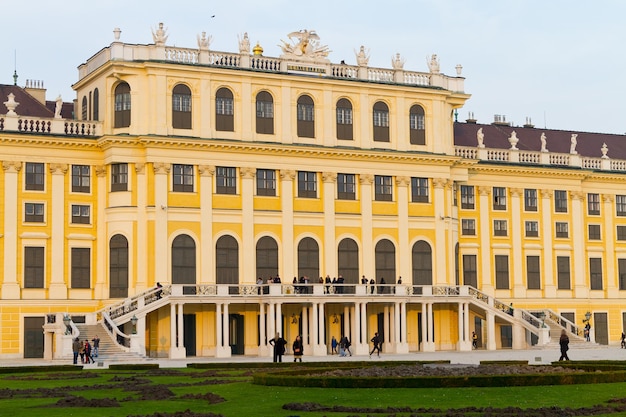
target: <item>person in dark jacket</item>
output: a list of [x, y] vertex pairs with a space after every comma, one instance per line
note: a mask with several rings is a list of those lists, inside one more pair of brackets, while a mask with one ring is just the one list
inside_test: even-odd
[[293, 343], [292, 348], [294, 356], [294, 362], [298, 361], [302, 363], [303, 349], [303, 344], [302, 339], [300, 335], [298, 335]]
[[81, 344], [78, 337], [76, 337], [73, 342], [72, 344], [73, 356], [73, 364], [77, 364], [77, 362], [81, 345]]
[[569, 349], [569, 339], [567, 335], [565, 330], [562, 330], [559, 342], [560, 346], [561, 354], [561, 358], [560, 356], [559, 361], [565, 360], [569, 360], [567, 353]]
[[373, 348], [369, 355], [371, 359], [371, 355], [376, 351], [377, 352], [377, 356], [380, 357], [380, 338], [378, 332], [376, 332], [374, 336], [371, 340], [371, 341], [373, 344]]
[[273, 362], [282, 362], [282, 357], [285, 353], [285, 346], [287, 345], [287, 341], [278, 334], [277, 332], [275, 338], [270, 340], [269, 342], [273, 347]]

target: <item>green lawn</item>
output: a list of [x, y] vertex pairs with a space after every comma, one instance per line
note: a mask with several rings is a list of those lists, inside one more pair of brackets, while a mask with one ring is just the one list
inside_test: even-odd
[[[524, 408], [555, 407], [573, 409], [601, 404], [612, 398], [626, 398], [626, 383], [557, 386], [436, 389], [338, 389], [278, 387], [254, 385], [250, 383], [249, 369], [238, 370], [226, 369], [166, 369], [155, 371], [118, 371], [101, 369], [72, 372], [54, 372], [6, 374], [0, 375], [0, 415], [12, 417], [27, 416], [65, 417], [72, 416], [108, 416], [151, 415], [157, 412], [172, 413], [188, 409], [198, 413], [212, 413], [229, 417], [254, 416], [285, 417], [289, 416], [312, 417], [346, 417], [387, 416], [406, 417], [411, 415], [430, 416], [434, 414], [400, 413], [376, 413], [371, 410], [334, 412], [328, 411], [313, 412], [285, 410], [281, 406], [290, 403], [316, 403], [326, 406], [345, 406], [359, 409], [389, 407], [431, 408], [443, 410], [471, 407], [488, 407], [503, 408], [511, 406]], [[93, 399], [116, 399], [120, 407], [78, 407], [40, 408], [54, 403], [68, 395]], [[224, 402], [210, 404], [209, 400], [182, 398], [187, 394], [207, 394], [208, 392], [224, 398]], [[626, 412], [606, 414], [587, 414], [599, 416], [626, 416]], [[172, 395], [161, 398], [160, 392], [165, 392], [169, 389]], [[468, 416], [479, 416], [484, 414], [468, 414]]]

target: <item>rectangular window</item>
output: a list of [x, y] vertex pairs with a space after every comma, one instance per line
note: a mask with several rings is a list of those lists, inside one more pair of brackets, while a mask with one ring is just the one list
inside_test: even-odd
[[476, 234], [475, 221], [475, 219], [463, 219], [461, 220], [462, 228], [462, 235], [470, 235], [472, 236]]
[[174, 164], [173, 163], [172, 168], [173, 192], [194, 192], [194, 165]]
[[417, 130], [424, 130], [425, 128], [425, 119], [424, 115], [418, 114], [410, 113], [410, 119], [409, 117], [410, 125], [410, 129]]
[[25, 203], [25, 213], [24, 220], [25, 222], [42, 223], [44, 222], [44, 203]]
[[616, 209], [616, 215], [619, 216], [626, 216], [626, 195], [616, 195], [615, 199]]
[[599, 215], [600, 213], [600, 198], [599, 194], [595, 193], [588, 193], [587, 195], [588, 209], [588, 214], [591, 215]]
[[461, 185], [460, 189], [461, 195], [461, 209], [475, 209], [475, 191], [474, 186]]
[[90, 205], [71, 205], [72, 213], [72, 218], [71, 223], [76, 224], [90, 224]]
[[373, 123], [375, 127], [385, 127], [385, 128], [389, 127], [389, 113], [388, 111], [378, 110], [374, 110], [373, 113]]
[[375, 175], [375, 201], [392, 201], [393, 190], [392, 183], [392, 176], [385, 176]]
[[24, 247], [24, 288], [44, 288], [44, 270], [45, 252], [44, 247]]
[[557, 222], [556, 225], [556, 237], [559, 238], [568, 238], [569, 233], [568, 232], [568, 223], [564, 222]]
[[537, 190], [535, 189], [525, 189], [524, 192], [524, 198], [525, 210], [527, 211], [531, 211], [536, 212], [538, 209]]
[[131, 109], [131, 99], [130, 92], [126, 92], [128, 93], [116, 93], [115, 96], [115, 111], [130, 111]]
[[425, 202], [425, 203], [429, 202], [429, 182], [428, 178], [421, 178], [411, 177], [411, 188], [412, 202]]
[[599, 225], [595, 225], [592, 224], [588, 225], [588, 232], [589, 240], [601, 240], [601, 226]]
[[298, 171], [298, 197], [305, 198], [317, 198], [317, 172]]
[[525, 236], [528, 237], [538, 237], [538, 222], [536, 221], [526, 221], [525, 224]]
[[602, 258], [589, 258], [590, 278], [590, 290], [603, 290], [602, 267]]
[[224, 194], [235, 195], [237, 191], [236, 182], [237, 182], [236, 173], [236, 167], [216, 167], [216, 194]]
[[40, 191], [44, 190], [44, 182], [45, 176], [43, 163], [28, 163], [27, 161], [25, 169], [25, 190], [36, 190]]
[[626, 289], [626, 259], [618, 259], [618, 266], [619, 290], [625, 291]]
[[495, 265], [496, 285], [496, 289], [509, 289], [509, 259], [508, 255], [495, 255]]
[[262, 118], [270, 118], [270, 119], [274, 117], [273, 110], [273, 102], [263, 101], [257, 101], [256, 104], [256, 113], [257, 117]]
[[191, 104], [192, 96], [188, 94], [173, 94], [172, 98], [173, 110], [175, 112], [191, 112]]
[[617, 228], [617, 240], [620, 241], [625, 241], [626, 239], [626, 226], [620, 225], [618, 225]]
[[216, 97], [216, 114], [219, 115], [231, 116], [234, 115], [234, 110], [233, 99], [229, 97]]
[[506, 188], [502, 187], [493, 187], [493, 210], [506, 210], [507, 206], [506, 197]]
[[508, 235], [507, 228], [507, 221], [505, 220], [494, 220], [493, 224], [494, 228], [494, 236], [506, 236]]
[[557, 256], [557, 283], [558, 289], [568, 290], [571, 289], [570, 278], [570, 256]]
[[341, 174], [341, 173], [337, 175], [337, 198], [340, 200], [356, 200], [356, 182], [354, 174]]
[[72, 165], [72, 192], [86, 193], [90, 192], [90, 165]]
[[307, 121], [311, 122], [314, 121], [314, 105], [312, 104], [308, 104], [298, 103], [297, 106], [297, 120], [302, 121]]
[[257, 191], [257, 195], [262, 196], [276, 196], [276, 171], [267, 169], [257, 169], [256, 173]]
[[337, 107], [336, 112], [337, 120], [337, 124], [347, 125], [351, 125], [353, 123], [352, 114], [352, 110], [351, 108], [347, 108]]
[[463, 284], [471, 286], [477, 288], [477, 255], [463, 255]]
[[568, 211], [567, 202], [567, 191], [561, 190], [555, 190], [554, 195], [555, 208], [555, 212], [565, 213]]
[[527, 289], [541, 289], [540, 261], [540, 256], [527, 256], [526, 259], [527, 281]]
[[111, 191], [128, 191], [128, 164], [124, 163], [115, 163], [111, 165]]
[[82, 288], [86, 289], [90, 288], [90, 248], [71, 248], [71, 288]]

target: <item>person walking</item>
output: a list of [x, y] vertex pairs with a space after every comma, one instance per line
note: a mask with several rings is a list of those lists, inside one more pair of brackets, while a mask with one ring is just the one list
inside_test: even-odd
[[622, 331], [621, 338], [621, 348], [625, 348], [626, 350], [626, 334], [623, 332]]
[[84, 364], [85, 362], [85, 348], [84, 343], [85, 342], [81, 341], [79, 343], [79, 354], [81, 359], [81, 363]]
[[100, 340], [97, 334], [95, 336], [92, 340], [93, 351], [93, 355], [94, 357], [98, 357], [99, 353], [99, 346]]
[[348, 338], [344, 335], [340, 340], [340, 345], [343, 350], [344, 353], [343, 356], [346, 356], [346, 354], [350, 354], [348, 355], [352, 356], [350, 349], [351, 344]]
[[287, 345], [287, 341], [278, 334], [277, 332], [275, 338], [270, 340], [269, 342], [273, 347], [273, 362], [282, 362], [282, 357], [285, 352], [285, 346]]
[[91, 363], [95, 363], [95, 360], [93, 359], [92, 352], [92, 348], [88, 340], [86, 338], [84, 342], [85, 356], [85, 360], [87, 364]]
[[80, 348], [80, 342], [78, 337], [76, 338], [75, 338], [72, 344], [73, 358], [73, 364], [77, 364]]
[[293, 343], [292, 348], [294, 355], [294, 362], [298, 361], [302, 363], [303, 349], [303, 343], [300, 335], [298, 335]]
[[336, 354], [338, 353], [337, 350], [338, 343], [335, 337], [336, 336], [332, 336], [331, 342], [331, 346], [332, 350], [331, 349], [331, 354]]
[[477, 335], [475, 332], [472, 332], [472, 343], [473, 349], [477, 349], [478, 336]]
[[561, 354], [559, 361], [566, 360], [566, 361], [570, 360], [567, 354], [567, 352], [569, 349], [569, 339], [567, 335], [565, 330], [562, 330], [559, 342], [560, 346]]
[[375, 351], [377, 352], [377, 356], [380, 357], [380, 340], [378, 332], [376, 332], [374, 336], [371, 340], [371, 341], [373, 344], [373, 348], [371, 352], [369, 354], [370, 359], [372, 355]]

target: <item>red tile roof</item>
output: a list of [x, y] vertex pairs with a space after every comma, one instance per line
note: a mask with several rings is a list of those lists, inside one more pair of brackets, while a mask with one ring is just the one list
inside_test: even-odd
[[549, 152], [562, 153], [570, 153], [571, 134], [577, 134], [576, 152], [582, 156], [589, 157], [602, 157], [601, 148], [605, 142], [609, 150], [607, 154], [611, 159], [626, 159], [626, 135], [594, 133], [546, 129], [526, 127], [516, 127], [492, 124], [462, 123], [456, 122], [454, 126], [454, 145], [474, 147], [478, 146], [477, 133], [481, 127], [484, 135], [484, 142], [485, 148], [510, 149], [511, 145], [508, 140], [514, 130], [518, 139], [517, 148], [521, 150], [541, 151], [541, 145], [540, 137], [544, 132], [546, 136], [546, 147]]

